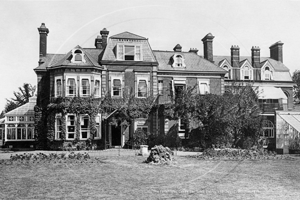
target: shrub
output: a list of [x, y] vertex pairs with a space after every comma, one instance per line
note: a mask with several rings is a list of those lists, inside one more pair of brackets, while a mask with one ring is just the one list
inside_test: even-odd
[[294, 150], [300, 150], [300, 137], [296, 136], [298, 137], [292, 138], [290, 138], [289, 141], [289, 149]]
[[148, 136], [146, 132], [145, 131], [141, 129], [137, 129], [133, 134], [132, 141], [132, 143], [135, 148], [138, 147], [140, 146], [138, 145], [142, 145], [147, 143]]

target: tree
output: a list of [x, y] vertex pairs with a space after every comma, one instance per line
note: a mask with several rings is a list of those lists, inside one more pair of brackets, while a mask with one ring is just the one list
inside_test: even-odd
[[206, 147], [215, 144], [224, 145], [226, 144], [237, 145], [238, 141], [244, 140], [249, 137], [256, 139], [259, 134], [260, 126], [260, 112], [257, 99], [257, 94], [250, 85], [242, 86], [235, 85], [231, 87], [229, 91], [223, 95], [207, 94], [205, 95], [195, 94], [195, 87], [189, 87], [181, 92], [170, 105], [168, 105], [165, 113], [168, 118], [175, 119], [180, 119], [185, 121], [190, 137], [192, 133], [199, 135], [195, 138], [200, 146]]
[[293, 90], [294, 88], [294, 98], [298, 100], [300, 100], [300, 70], [297, 70], [293, 72], [293, 76], [292, 77], [293, 81], [295, 84]]
[[28, 83], [24, 83], [23, 86], [18, 88], [20, 90], [16, 92], [13, 92], [15, 98], [7, 99], [6, 98], [7, 102], [5, 106], [5, 110], [4, 108], [5, 113], [6, 113], [12, 110], [29, 102], [29, 98], [33, 96], [35, 92], [36, 88], [36, 87]]

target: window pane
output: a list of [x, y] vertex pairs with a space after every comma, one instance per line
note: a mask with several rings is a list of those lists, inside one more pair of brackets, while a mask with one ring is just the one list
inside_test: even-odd
[[125, 46], [125, 60], [134, 60], [134, 46]]
[[82, 79], [82, 95], [89, 95], [90, 91], [89, 93], [90, 89], [89, 80], [87, 79]]
[[100, 94], [100, 81], [98, 80], [96, 80], [95, 85], [95, 93], [93, 93], [97, 96], [101, 95]]
[[206, 83], [200, 83], [199, 87], [200, 91], [200, 94], [204, 94], [209, 93], [208, 84]]
[[27, 139], [32, 139], [33, 137], [33, 130], [32, 132], [33, 129], [32, 128], [28, 128], [27, 131]]
[[56, 82], [56, 94], [57, 96], [61, 96], [62, 95], [62, 91], [61, 88], [62, 84], [60, 79], [59, 78]]
[[80, 54], [76, 54], [75, 57], [75, 61], [82, 61], [82, 55]]
[[17, 130], [17, 138], [18, 140], [22, 139], [21, 136], [21, 129], [19, 127]]
[[119, 79], [114, 79], [113, 82], [113, 96], [120, 96], [121, 92], [121, 80]]
[[138, 85], [138, 97], [146, 97], [147, 95], [147, 84], [146, 80], [139, 80]]
[[158, 91], [159, 95], [162, 95], [163, 93], [163, 82], [164, 81], [160, 80], [158, 82]]
[[68, 90], [67, 90], [69, 95], [75, 95], [76, 93], [76, 88], [75, 79], [71, 78], [69, 80], [68, 78], [67, 87], [68, 85]]

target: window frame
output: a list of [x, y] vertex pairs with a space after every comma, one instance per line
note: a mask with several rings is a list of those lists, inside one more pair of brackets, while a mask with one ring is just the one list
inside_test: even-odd
[[[76, 97], [77, 95], [77, 89], [78, 91], [77, 86], [78, 88], [77, 83], [77, 77], [75, 76], [69, 76], [67, 77], [66, 78], [66, 88], [65, 86], [66, 90], [66, 97]], [[69, 85], [69, 79], [74, 79], [75, 86], [74, 89], [74, 94], [70, 94], [69, 91], [70, 93], [69, 87], [72, 85]]]
[[163, 93], [163, 80], [158, 80], [158, 93], [159, 95], [163, 95], [164, 91]]
[[[97, 97], [101, 97], [101, 80], [98, 78], [97, 77], [94, 81], [94, 96]], [[96, 87], [96, 84], [99, 80], [99, 87]], [[98, 90], [99, 94], [96, 93], [96, 89], [98, 88]]]
[[[184, 68], [186, 67], [185, 62], [185, 60], [182, 54], [181, 54], [175, 53], [177, 54], [174, 54], [172, 58], [173, 58], [173, 62], [172, 67], [175, 68], [179, 69]], [[180, 67], [179, 65], [180, 63]]]
[[[138, 75], [137, 73], [136, 77], [137, 75], [135, 87], [137, 89], [135, 89], [137, 99], [138, 98], [147, 98], [149, 95], [149, 91], [150, 91], [149, 87], [150, 85], [149, 80], [149, 76], [147, 75]], [[146, 83], [146, 96], [139, 96], [139, 82], [141, 81], [145, 81]]]
[[[80, 119], [80, 140], [86, 140], [90, 138], [90, 117], [86, 114], [82, 114], [84, 115], [79, 115]], [[84, 118], [88, 118], [88, 121], [87, 128], [82, 128], [82, 126], [84, 122]], [[86, 132], [87, 133], [87, 137], [85, 139], [83, 136], [83, 132]]]
[[[208, 79], [198, 79], [198, 83], [199, 93], [201, 95], [210, 94], [211, 93], [210, 86], [210, 80]], [[203, 84], [204, 82], [207, 86], [207, 90], [209, 91], [204, 90], [202, 93], [201, 88], [201, 84]]]
[[[60, 114], [56, 114], [55, 119], [55, 139], [58, 140], [62, 140], [63, 138], [61, 137], [62, 131], [63, 122], [62, 115]], [[58, 125], [58, 120], [62, 121], [61, 122], [61, 125]]]
[[[96, 115], [95, 119], [96, 125], [97, 133], [94, 137], [94, 139], [101, 139], [102, 138], [101, 135], [101, 114], [97, 114], [99, 115]], [[97, 117], [99, 119], [99, 123], [97, 123]]]
[[[270, 81], [273, 80], [273, 73], [274, 69], [273, 71], [272, 68], [268, 65], [266, 65], [266, 66], [262, 68], [262, 80]], [[266, 78], [267, 73], [269, 75], [269, 79]], [[268, 68], [268, 70], [265, 69]]]
[[[274, 131], [275, 127], [273, 122], [269, 120], [263, 120], [262, 125], [262, 136], [265, 138], [274, 138], [275, 136], [275, 135]], [[267, 133], [271, 133], [271, 136], [266, 136], [265, 131], [271, 131]], [[269, 124], [272, 126], [263, 126], [267, 124]]]
[[[80, 76], [80, 96], [83, 97], [87, 97], [91, 96], [91, 78], [88, 76]], [[87, 80], [88, 85], [87, 88], [88, 86], [87, 90], [87, 94], [83, 94], [83, 88], [84, 90], [83, 86], [84, 88], [83, 84], [83, 80]]]
[[[142, 61], [143, 59], [143, 57], [142, 44], [126, 43], [118, 43], [116, 47], [117, 47], [116, 50], [116, 54], [117, 60], [128, 61]], [[134, 59], [132, 60], [126, 60], [125, 58], [126, 54], [125, 49], [126, 46], [133, 46], [134, 48]], [[137, 47], [139, 47], [139, 53], [137, 51]], [[137, 54], [139, 54], [139, 58], [140, 59], [136, 59], [138, 58]]]
[[[63, 81], [62, 76], [57, 76], [59, 77], [55, 77], [55, 85], [54, 83], [55, 87], [54, 85], [55, 88], [54, 89], [55, 95], [53, 96], [58, 97], [62, 97], [63, 95]], [[60, 89], [58, 87], [57, 81], [60, 80], [61, 82]], [[58, 94], [59, 90], [60, 90], [60, 94]]]
[[[253, 80], [253, 69], [250, 65], [246, 65], [242, 67], [240, 71], [242, 72], [240, 72], [241, 78], [241, 80]], [[248, 71], [249, 73], [249, 79], [245, 79], [245, 72]], [[245, 70], [245, 68], [248, 68], [248, 70]]]
[[[116, 98], [122, 98], [123, 96], [123, 79], [122, 75], [116, 76], [118, 75], [115, 75], [110, 77], [111, 78], [110, 81], [111, 79], [110, 84], [110, 89], [111, 97]], [[116, 80], [119, 79], [121, 84], [119, 92], [121, 93], [118, 95], [114, 95], [114, 84], [113, 86], [114, 80]]]
[[232, 78], [232, 68], [230, 66], [226, 65], [225, 66], [224, 64], [223, 69], [227, 71], [228, 72], [224, 75], [224, 79], [229, 80], [233, 79]]
[[[70, 114], [72, 113], [66, 115], [66, 140], [74, 140], [76, 137], [76, 122], [77, 118], [75, 114]], [[69, 115], [70, 116], [74, 116], [74, 125], [71, 125], [71, 123], [70, 124], [68, 123], [72, 121], [69, 121]], [[69, 131], [68, 127], [71, 126], [75, 127], [74, 128], [74, 132], [69, 132]], [[74, 134], [74, 137], [73, 138], [69, 137], [70, 134]]]

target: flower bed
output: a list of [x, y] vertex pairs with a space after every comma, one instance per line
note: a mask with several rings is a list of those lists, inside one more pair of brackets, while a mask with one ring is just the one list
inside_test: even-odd
[[292, 157], [280, 155], [282, 156], [277, 156], [276, 152], [269, 151], [262, 149], [249, 149], [251, 150], [243, 149], [236, 149], [226, 148], [224, 149], [208, 149], [204, 150], [202, 154], [199, 154], [195, 156], [189, 156], [191, 157], [195, 157], [199, 159], [206, 160], [243, 160], [247, 159], [256, 160], [264, 160], [283, 159], [288, 159]]

